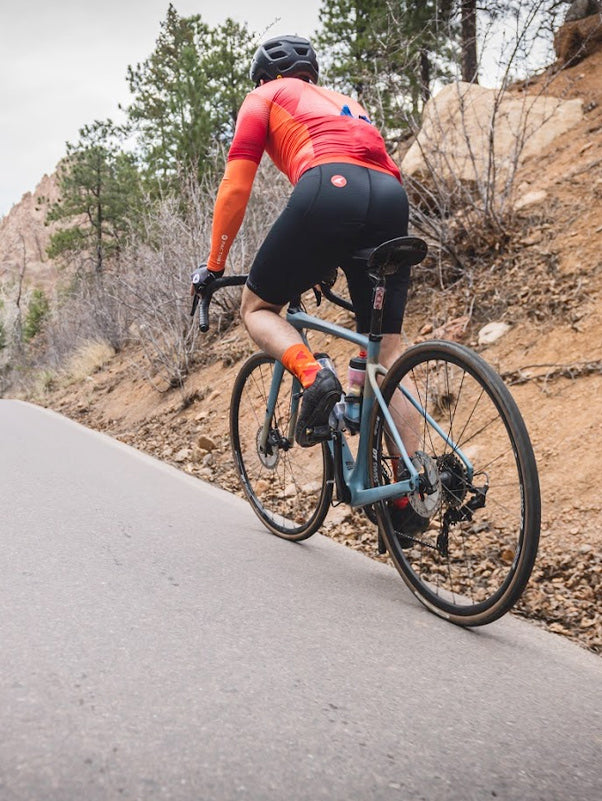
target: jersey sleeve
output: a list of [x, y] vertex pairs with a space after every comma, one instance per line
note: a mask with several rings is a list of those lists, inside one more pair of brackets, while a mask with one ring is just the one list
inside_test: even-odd
[[270, 105], [269, 100], [256, 91], [247, 95], [238, 113], [235, 133], [229, 152], [225, 173], [219, 189], [214, 208], [211, 248], [207, 269], [219, 272], [225, 268], [226, 258], [235, 237], [242, 223], [255, 175], [266, 145], [269, 122]]
[[210, 271], [222, 271], [225, 267], [226, 259], [233, 241], [242, 223], [258, 165], [255, 161], [241, 158], [237, 158], [228, 162], [217, 196], [214, 209], [211, 244], [211, 250], [207, 266]]
[[227, 160], [243, 159], [253, 161], [259, 164], [267, 142], [270, 111], [270, 99], [256, 89], [247, 95], [238, 113], [235, 133]]

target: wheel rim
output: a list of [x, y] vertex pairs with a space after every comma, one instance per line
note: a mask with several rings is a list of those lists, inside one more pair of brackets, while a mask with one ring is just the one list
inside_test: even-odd
[[[500, 418], [500, 400], [495, 389], [489, 390], [483, 385], [491, 380], [447, 354], [442, 358], [429, 358], [419, 353], [404, 371], [413, 384], [415, 397], [474, 466], [475, 472], [471, 478], [458, 452], [436, 435], [416, 413], [411, 425], [420, 448], [437, 466], [442, 493], [439, 507], [429, 520], [428, 529], [401, 538], [394, 533], [394, 514], [385, 503], [379, 507], [391, 556], [410, 586], [422, 600], [440, 613], [475, 618], [501, 604], [508, 605], [509, 595], [525, 553], [524, 544], [526, 495], [525, 476], [513, 425]], [[385, 446], [385, 427], [381, 416], [377, 425], [378, 460], [376, 472], [379, 484], [391, 481], [391, 459]], [[391, 382], [382, 389], [389, 407], [399, 392]]]
[[233, 404], [231, 420], [233, 449], [243, 486], [251, 504], [266, 526], [275, 533], [290, 538], [300, 538], [321, 524], [328, 508], [331, 490], [324, 480], [324, 472], [328, 469], [327, 450], [321, 447], [302, 449], [294, 442], [290, 421], [293, 380], [289, 374], [285, 373], [271, 424], [266, 447], [262, 449], [261, 437], [274, 366], [273, 360], [266, 356], [253, 361], [238, 389], [236, 400]]

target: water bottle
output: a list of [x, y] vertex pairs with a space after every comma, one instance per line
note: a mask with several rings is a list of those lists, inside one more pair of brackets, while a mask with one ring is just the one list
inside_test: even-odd
[[349, 363], [348, 374], [348, 381], [349, 391], [353, 390], [357, 394], [362, 394], [365, 380], [366, 368], [366, 359], [367, 355], [366, 351], [361, 350], [358, 356], [351, 359]]
[[348, 374], [348, 390], [345, 396], [345, 420], [350, 431], [354, 432], [359, 430], [361, 414], [361, 409], [366, 367], [366, 351], [360, 351], [359, 355], [351, 359], [349, 363]]

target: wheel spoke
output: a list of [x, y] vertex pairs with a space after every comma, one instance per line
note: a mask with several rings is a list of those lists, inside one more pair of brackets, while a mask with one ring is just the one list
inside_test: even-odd
[[262, 354], [256, 354], [243, 365], [234, 385], [230, 415], [230, 427], [233, 452], [244, 490], [255, 512], [270, 531], [287, 539], [300, 540], [312, 535], [320, 526], [328, 510], [332, 494], [332, 486], [329, 482], [331, 468], [330, 458], [325, 446], [303, 449], [287, 440], [294, 380], [288, 373], [284, 373], [270, 426], [266, 448], [260, 447], [264, 431], [265, 419], [274, 370], [274, 360]]
[[[422, 480], [421, 491], [408, 495], [408, 511], [400, 513], [393, 504], [376, 504], [377, 515], [393, 562], [409, 585], [425, 603], [453, 621], [475, 626], [493, 620], [508, 610], [519, 597], [530, 573], [536, 553], [539, 533], [539, 497], [536, 468], [527, 432], [512, 398], [498, 377], [477, 355], [453, 343], [426, 343], [413, 347], [390, 370], [383, 383], [382, 394], [388, 404], [394, 403], [401, 384], [411, 378], [412, 393], [424, 411], [408, 432], [400, 430], [402, 438], [419, 436], [417, 460], [419, 475], [435, 468], [437, 479]], [[369, 472], [377, 484], [388, 483], [391, 437], [381, 412], [375, 407], [369, 452], [376, 461]], [[428, 423], [429, 416], [442, 428], [445, 440]], [[474, 467], [470, 482], [464, 456]], [[535, 488], [527, 498], [526, 485]]]

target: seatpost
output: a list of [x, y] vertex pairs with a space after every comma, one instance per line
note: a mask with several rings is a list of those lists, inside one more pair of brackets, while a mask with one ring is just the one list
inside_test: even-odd
[[382, 322], [385, 293], [385, 277], [381, 274], [376, 274], [373, 295], [369, 339], [372, 342], [380, 342], [382, 339]]

